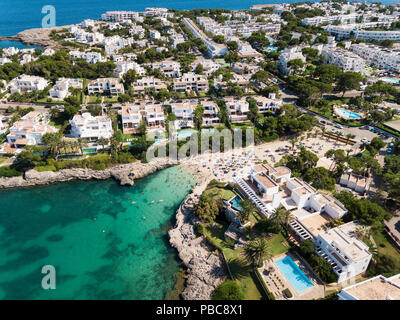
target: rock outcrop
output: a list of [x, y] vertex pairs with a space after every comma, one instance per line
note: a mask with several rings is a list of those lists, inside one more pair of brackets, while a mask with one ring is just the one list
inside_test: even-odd
[[73, 180], [88, 180], [92, 179], [103, 180], [113, 178], [120, 182], [121, 185], [133, 185], [135, 179], [141, 178], [172, 165], [167, 159], [159, 159], [157, 158], [148, 163], [142, 163], [138, 162], [119, 165], [102, 170], [83, 169], [81, 168], [65, 169], [54, 172], [51, 171], [39, 172], [33, 169], [25, 172], [24, 176], [5, 178], [0, 178], [0, 188], [6, 188], [23, 187], [48, 184], [56, 182], [63, 182]]
[[194, 208], [198, 201], [201, 194], [204, 190], [207, 183], [203, 185], [195, 187], [191, 194], [186, 197], [177, 211], [175, 228], [169, 231], [170, 240], [170, 244], [178, 250], [179, 256], [187, 268], [189, 273], [188, 279], [186, 280], [185, 287], [182, 293], [182, 297], [186, 300], [210, 300], [214, 290], [220, 283], [226, 279], [226, 275], [224, 270], [222, 258], [218, 255], [211, 252], [207, 245], [206, 240], [203, 236], [196, 239], [194, 227], [198, 220], [194, 214]]

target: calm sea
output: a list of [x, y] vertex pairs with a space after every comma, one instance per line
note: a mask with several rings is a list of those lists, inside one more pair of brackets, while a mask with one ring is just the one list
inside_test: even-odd
[[[225, 8], [234, 10], [250, 8], [253, 4], [280, 3], [284, 3], [299, 2], [294, 0], [222, 0], [218, 1], [210, 0], [198, 0], [194, 1], [174, 0], [117, 0], [113, 1], [93, 0], [0, 0], [0, 35], [6, 36], [13, 35], [25, 29], [41, 27], [41, 21], [44, 15], [41, 12], [43, 6], [48, 5], [53, 5], [56, 10], [56, 23], [58, 26], [82, 22], [81, 21], [86, 18], [99, 19], [102, 13], [109, 10], [134, 10], [143, 11], [147, 7], [162, 7], [171, 8], [179, 10], [201, 8]], [[398, 2], [398, 0], [383, 0], [382, 3], [388, 4]]]
[[[168, 230], [174, 225], [176, 210], [195, 182], [191, 175], [179, 167], [171, 167], [137, 181], [133, 187], [122, 187], [114, 180], [61, 183], [42, 187], [0, 191], [0, 299], [162, 299], [174, 287], [180, 263], [176, 250], [169, 246]], [[42, 277], [41, 268], [45, 265], [53, 265], [56, 269], [56, 290], [43, 290], [41, 286]]]

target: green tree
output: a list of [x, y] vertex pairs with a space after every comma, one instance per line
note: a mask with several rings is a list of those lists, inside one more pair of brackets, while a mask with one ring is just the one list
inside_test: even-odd
[[212, 298], [214, 300], [242, 300], [244, 299], [244, 295], [242, 290], [235, 280], [228, 280], [222, 283], [214, 290]]
[[348, 71], [343, 73], [339, 75], [337, 82], [337, 90], [343, 93], [342, 96], [344, 96], [345, 92], [349, 90], [354, 90], [359, 89], [360, 85], [360, 82], [364, 81], [362, 75], [356, 72], [352, 72]]
[[258, 238], [247, 243], [242, 253], [245, 258], [253, 268], [260, 267], [262, 266], [264, 260], [266, 259], [270, 259], [271, 258], [271, 254], [269, 248], [268, 241], [264, 238]]
[[205, 110], [203, 106], [200, 105], [196, 107], [194, 111], [193, 120], [194, 124], [198, 131], [200, 131], [202, 126], [203, 121], [203, 117], [204, 113]]

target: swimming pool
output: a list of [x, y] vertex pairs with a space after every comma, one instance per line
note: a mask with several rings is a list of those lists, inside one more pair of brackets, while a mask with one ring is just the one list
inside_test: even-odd
[[398, 84], [400, 83], [400, 79], [388, 77], [385, 77], [381, 79], [382, 81], [393, 84]]
[[279, 49], [277, 47], [273, 46], [272, 47], [271, 45], [267, 48], [272, 51], [276, 51]]
[[289, 256], [282, 259], [274, 262], [275, 264], [298, 292], [300, 293], [305, 290], [309, 288], [314, 286], [312, 282], [308, 278], [302, 271]]
[[194, 132], [193, 130], [182, 130], [184, 131], [179, 131], [177, 134], [179, 139], [180, 138], [186, 138], [191, 136]]
[[235, 209], [239, 211], [243, 210], [242, 209], [241, 205], [238, 203], [242, 200], [237, 194], [236, 196], [229, 201], [229, 202], [232, 206]]
[[350, 111], [346, 109], [341, 108], [337, 108], [336, 110], [339, 115], [345, 118], [350, 119], [359, 119], [363, 118], [360, 114]]

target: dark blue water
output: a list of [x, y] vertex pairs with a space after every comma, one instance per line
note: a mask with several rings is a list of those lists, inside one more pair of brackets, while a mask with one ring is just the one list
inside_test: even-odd
[[[99, 19], [103, 12], [113, 10], [130, 10], [143, 11], [147, 7], [162, 7], [171, 8], [179, 10], [201, 8], [223, 8], [235, 10], [242, 9], [248, 9], [254, 4], [277, 3], [286, 3], [299, 2], [295, 0], [223, 0], [219, 1], [209, 0], [198, 0], [194, 1], [176, 0], [117, 0], [113, 1], [93, 0], [0, 0], [0, 35], [7, 36], [13, 35], [25, 29], [41, 27], [41, 21], [44, 16], [41, 12], [43, 6], [48, 5], [53, 5], [56, 10], [56, 22], [57, 26], [71, 24], [80, 22], [86, 18]], [[397, 2], [399, 0], [383, 0], [382, 3], [388, 4]]]

